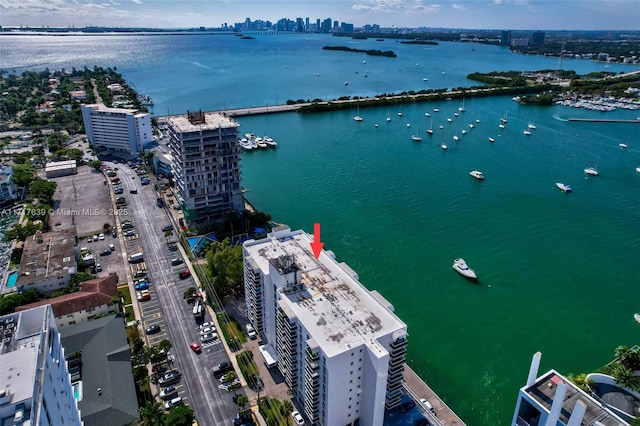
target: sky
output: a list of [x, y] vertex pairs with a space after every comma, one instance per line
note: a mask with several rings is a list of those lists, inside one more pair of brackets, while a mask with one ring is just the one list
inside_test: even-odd
[[219, 27], [226, 23], [244, 22], [246, 18], [276, 21], [281, 18], [309, 17], [312, 21], [328, 18], [353, 24], [357, 27], [367, 24], [378, 24], [382, 27], [430, 27], [435, 28], [537, 30], [640, 30], [640, 0], [407, 0], [161, 0], [0, 0], [0, 25], [7, 27], [17, 26], [82, 27], [88, 26], [166, 28]]

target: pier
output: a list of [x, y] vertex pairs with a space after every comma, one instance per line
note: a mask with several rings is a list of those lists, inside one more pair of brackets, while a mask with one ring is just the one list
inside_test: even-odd
[[580, 118], [569, 118], [568, 121], [579, 122], [592, 122], [615, 123], [623, 123], [640, 124], [640, 117], [635, 120], [613, 119], [602, 119]]

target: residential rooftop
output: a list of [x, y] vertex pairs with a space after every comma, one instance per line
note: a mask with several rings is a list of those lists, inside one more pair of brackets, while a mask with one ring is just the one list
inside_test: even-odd
[[[212, 130], [222, 128], [232, 128], [241, 126], [236, 121], [219, 113], [207, 112], [192, 112], [187, 114], [175, 115], [164, 117], [163, 120], [169, 123], [177, 130], [182, 133], [196, 132], [206, 130]], [[198, 120], [193, 120], [194, 116], [198, 118]]]
[[581, 424], [585, 425], [620, 426], [625, 424], [621, 419], [605, 409], [603, 406], [553, 369], [536, 380], [534, 384], [525, 390], [528, 395], [539, 403], [546, 409], [550, 411], [556, 391], [557, 385], [563, 382], [567, 387], [559, 419], [565, 424], [567, 424], [577, 402], [582, 401], [586, 407], [586, 411]]
[[341, 352], [346, 348], [366, 344], [375, 349], [375, 340], [379, 337], [407, 327], [393, 312], [393, 306], [376, 291], [370, 291], [359, 282], [357, 274], [344, 263], [338, 263], [332, 251], [322, 251], [317, 260], [311, 249], [312, 237], [300, 230], [292, 232], [285, 226], [273, 230], [270, 238], [247, 242], [244, 247], [261, 269], [272, 274], [276, 271], [282, 276], [299, 270], [302, 282], [292, 283], [281, 291], [282, 305], [288, 315], [297, 317], [328, 356]]
[[113, 298], [118, 296], [117, 286], [118, 280], [117, 274], [108, 276], [87, 281], [81, 283], [79, 291], [17, 307], [15, 311], [21, 311], [26, 310], [40, 306], [51, 304], [54, 316], [58, 317], [112, 303]]
[[74, 251], [75, 241], [75, 228], [45, 233], [36, 233], [36, 235], [27, 238], [24, 244], [23, 254], [20, 266], [20, 274], [16, 285], [18, 288], [22, 285], [29, 284], [48, 278], [76, 273], [76, 264]]

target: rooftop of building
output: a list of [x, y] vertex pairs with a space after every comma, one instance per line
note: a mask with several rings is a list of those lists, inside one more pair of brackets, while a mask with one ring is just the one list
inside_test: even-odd
[[529, 396], [540, 404], [544, 408], [549, 411], [551, 408], [558, 384], [565, 383], [567, 387], [559, 419], [566, 425], [576, 404], [580, 400], [586, 405], [586, 411], [581, 424], [586, 425], [594, 425], [597, 420], [602, 426], [618, 426], [622, 425], [621, 419], [609, 411], [601, 404], [581, 390], [570, 381], [553, 369], [542, 376], [538, 378], [534, 384], [524, 390]]
[[63, 161], [47, 162], [45, 168], [48, 171], [58, 169], [65, 169], [71, 167], [77, 167], [77, 163], [76, 160], [65, 160]]
[[99, 104], [94, 104], [86, 105], [85, 107], [93, 110], [94, 111], [119, 114], [135, 114], [139, 113], [137, 109], [120, 108], [114, 108], [108, 107], [101, 103]]
[[288, 315], [297, 317], [327, 355], [336, 354], [347, 348], [365, 344], [383, 354], [382, 348], [377, 348], [375, 341], [380, 336], [402, 330], [398, 337], [406, 335], [406, 325], [393, 312], [393, 306], [376, 291], [370, 291], [359, 282], [357, 274], [344, 263], [338, 263], [331, 251], [322, 251], [317, 260], [309, 246], [313, 238], [301, 230], [291, 232], [287, 227], [276, 228], [266, 239], [247, 241], [244, 246], [261, 270], [268, 271], [270, 267], [284, 274], [300, 270], [301, 283], [291, 282], [281, 293], [283, 303], [281, 305]]
[[61, 330], [61, 339], [66, 355], [81, 354], [82, 400], [78, 403], [84, 425], [128, 425], [136, 422], [139, 418], [137, 411], [138, 407], [133, 376], [131, 370], [131, 352], [126, 339], [124, 322], [121, 316], [113, 315], [67, 327]]
[[175, 115], [164, 117], [164, 121], [170, 124], [173, 128], [182, 133], [187, 133], [205, 130], [212, 130], [220, 128], [236, 128], [240, 126], [236, 121], [219, 113], [211, 112], [191, 112], [187, 114]]
[[49, 348], [41, 341], [49, 331], [51, 315], [51, 309], [47, 305], [27, 311], [14, 313], [0, 317], [0, 332], [2, 336], [2, 343], [0, 349], [0, 381], [3, 389], [7, 389], [10, 393], [10, 403], [16, 404], [29, 399], [33, 396], [34, 384], [38, 367], [38, 358]]
[[21, 311], [49, 304], [52, 306], [54, 316], [59, 317], [81, 311], [112, 303], [113, 298], [118, 296], [117, 283], [118, 285], [118, 279], [117, 275], [109, 275], [109, 276], [86, 281], [81, 283], [79, 291], [17, 307], [16, 310]]
[[75, 239], [75, 228], [45, 233], [39, 233], [25, 240], [20, 267], [20, 274], [16, 285], [19, 286], [36, 282], [44, 279], [68, 274], [72, 274], [76, 272], [76, 264], [74, 251]]

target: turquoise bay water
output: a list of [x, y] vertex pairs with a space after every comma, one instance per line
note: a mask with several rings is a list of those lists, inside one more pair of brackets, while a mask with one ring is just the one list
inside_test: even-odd
[[[640, 111], [591, 112], [563, 107], [525, 107], [503, 97], [465, 100], [466, 113], [453, 117], [459, 101], [404, 105], [389, 109], [392, 121], [386, 124], [387, 108], [361, 108], [362, 123], [353, 121], [356, 110], [309, 115], [283, 114], [240, 118], [241, 133], [269, 134], [279, 142], [278, 150], [242, 153], [243, 181], [249, 199], [257, 208], [270, 212], [277, 221], [312, 232], [314, 222], [320, 222], [326, 247], [354, 269], [368, 288], [380, 290], [410, 328], [409, 363], [469, 425], [502, 425], [510, 422], [518, 389], [525, 382], [532, 353], [543, 351], [541, 371], [554, 368], [566, 374], [592, 370], [609, 361], [616, 346], [637, 344], [639, 330], [631, 315], [639, 310], [640, 209], [640, 125], [568, 122], [569, 117], [586, 117], [635, 119]], [[242, 40], [229, 36], [199, 36], [3, 37], [0, 50], [4, 68], [12, 70], [115, 65], [138, 90], [155, 98], [155, 114], [281, 103], [287, 99], [374, 95], [382, 92], [476, 85], [465, 78], [471, 71], [557, 69], [558, 59], [515, 55], [495, 46], [449, 43], [433, 46], [402, 45], [391, 40], [383, 42], [300, 36], [257, 36], [257, 40]], [[362, 48], [392, 49], [400, 56], [395, 59], [322, 51], [322, 46], [342, 44]], [[565, 59], [563, 67], [582, 73], [602, 70], [630, 71], [638, 68]], [[454, 258], [463, 256], [480, 277], [479, 285], [466, 282], [450, 268]], [[566, 195], [555, 188], [556, 181], [570, 184], [575, 192]], [[597, 165], [601, 176], [585, 178], [583, 168]], [[487, 176], [482, 183], [468, 176], [476, 168]], [[522, 133], [530, 121], [538, 127], [529, 138]], [[508, 112], [507, 129], [498, 129], [499, 119]], [[434, 136], [424, 133], [431, 123], [425, 112], [433, 116]], [[424, 138], [419, 144], [409, 139], [416, 131]], [[450, 147], [445, 153], [438, 145], [444, 141]], [[628, 150], [617, 147], [626, 141]]]

